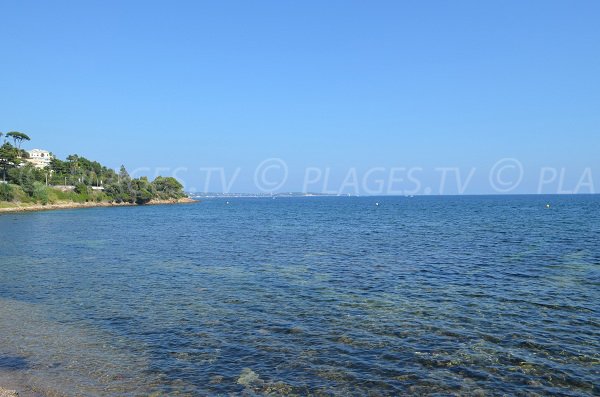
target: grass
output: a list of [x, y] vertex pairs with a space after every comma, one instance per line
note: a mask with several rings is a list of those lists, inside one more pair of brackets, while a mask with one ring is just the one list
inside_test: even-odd
[[25, 192], [19, 185], [10, 185], [14, 199], [11, 201], [0, 201], [0, 208], [23, 207], [39, 204], [43, 205], [47, 204], [68, 203], [73, 202], [77, 203], [109, 201], [109, 197], [102, 192], [92, 191], [94, 192], [80, 194], [73, 191], [65, 191], [41, 185], [37, 185], [33, 198]]

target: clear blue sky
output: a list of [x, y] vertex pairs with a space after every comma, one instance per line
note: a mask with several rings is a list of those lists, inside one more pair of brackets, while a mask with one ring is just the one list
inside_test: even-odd
[[[253, 168], [265, 158], [283, 158], [289, 167], [289, 178], [282, 190], [302, 190], [305, 167], [332, 167], [331, 185], [340, 185], [349, 168], [356, 167], [359, 174], [373, 167], [422, 167], [431, 179], [435, 167], [462, 167], [466, 175], [471, 167], [488, 171], [499, 158], [514, 157], [527, 169], [523, 184], [514, 192], [534, 192], [539, 166], [565, 167], [569, 184], [576, 183], [585, 167], [591, 167], [597, 182], [600, 172], [600, 1], [427, 1], [173, 1], [1, 1], [0, 131], [19, 130], [32, 136], [30, 147], [47, 148], [62, 157], [74, 152], [114, 167], [188, 167], [182, 175], [188, 188], [203, 190], [203, 167], [225, 167], [228, 173], [243, 168], [233, 191], [253, 191]], [[477, 173], [469, 193], [488, 193], [488, 180]]]

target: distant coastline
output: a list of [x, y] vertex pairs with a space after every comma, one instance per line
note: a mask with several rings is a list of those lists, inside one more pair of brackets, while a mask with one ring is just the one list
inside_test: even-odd
[[192, 198], [202, 199], [207, 198], [283, 198], [306, 197], [338, 197], [341, 195], [335, 194], [304, 192], [292, 192], [270, 193], [228, 193], [206, 192], [192, 192], [187, 195]]

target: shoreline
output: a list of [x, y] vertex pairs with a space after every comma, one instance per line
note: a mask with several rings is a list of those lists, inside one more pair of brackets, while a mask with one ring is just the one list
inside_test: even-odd
[[5, 214], [28, 212], [46, 211], [66, 209], [92, 208], [101, 207], [118, 207], [137, 206], [154, 205], [187, 204], [196, 203], [200, 201], [186, 197], [185, 198], [161, 200], [152, 200], [146, 204], [124, 203], [102, 202], [86, 202], [82, 203], [72, 202], [62, 202], [51, 204], [41, 205], [43, 204], [34, 204], [21, 206], [17, 204], [11, 207], [0, 208], [0, 215]]
[[49, 397], [51, 396], [58, 397], [64, 394], [58, 394], [49, 390], [43, 390], [36, 386], [31, 384], [28, 380], [28, 376], [22, 373], [11, 371], [4, 371], [0, 370], [0, 397]]
[[13, 389], [6, 389], [1, 386], [0, 387], [0, 397], [20, 397], [20, 393]]

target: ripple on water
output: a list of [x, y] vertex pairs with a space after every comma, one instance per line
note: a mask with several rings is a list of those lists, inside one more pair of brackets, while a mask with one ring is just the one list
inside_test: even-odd
[[231, 207], [210, 201], [196, 206], [117, 209], [21, 215], [0, 220], [0, 242], [0, 381], [5, 374], [47, 395], [154, 396], [165, 395], [388, 395], [599, 395], [600, 307], [599, 197], [555, 198], [557, 211], [547, 212], [536, 197], [485, 197], [425, 198], [390, 198], [375, 210], [369, 199], [244, 200]]

